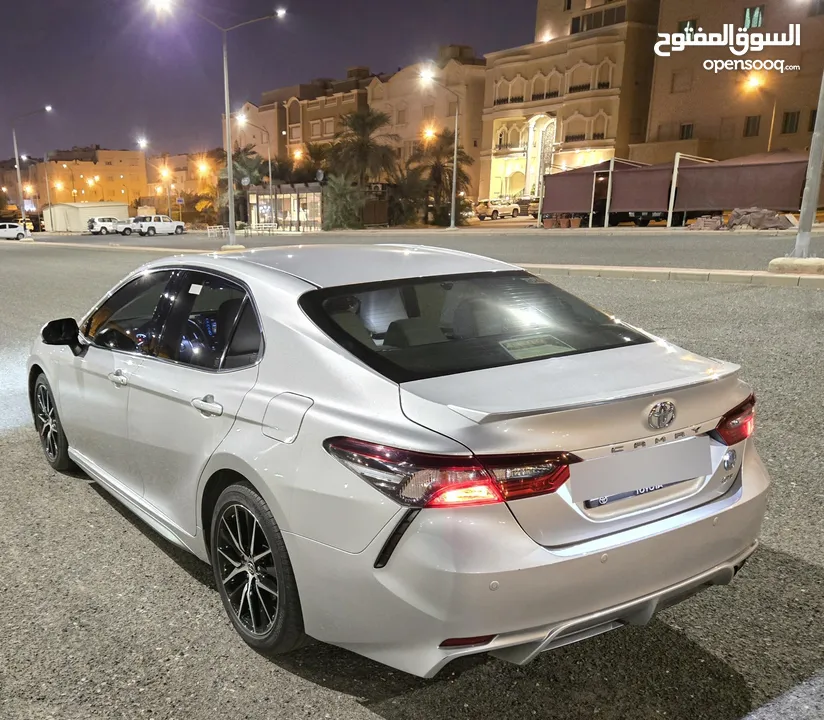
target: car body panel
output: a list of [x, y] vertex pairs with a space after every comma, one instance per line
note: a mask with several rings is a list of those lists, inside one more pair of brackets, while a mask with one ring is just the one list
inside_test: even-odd
[[2, 222], [0, 225], [0, 238], [7, 239], [19, 239], [18, 236], [29, 237], [31, 236], [31, 231], [21, 223], [7, 222]]

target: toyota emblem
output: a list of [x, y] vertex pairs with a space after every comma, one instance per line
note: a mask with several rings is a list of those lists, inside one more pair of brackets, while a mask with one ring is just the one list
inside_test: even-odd
[[676, 415], [676, 409], [674, 403], [669, 401], [664, 401], [654, 405], [649, 412], [648, 421], [649, 426], [654, 430], [661, 430], [667, 428], [674, 422]]

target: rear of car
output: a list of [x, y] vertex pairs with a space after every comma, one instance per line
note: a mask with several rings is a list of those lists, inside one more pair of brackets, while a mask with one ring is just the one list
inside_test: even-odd
[[[658, 611], [712, 584], [727, 584], [754, 550], [765, 510], [768, 477], [751, 441], [756, 401], [733, 365], [695, 355], [624, 324], [550, 284], [521, 271], [435, 277], [314, 290], [301, 296], [301, 308], [332, 341], [398, 391], [393, 422], [371, 422], [367, 414], [342, 421], [316, 404], [306, 416], [303, 442], [322, 442], [327, 458], [310, 467], [313, 475], [334, 478], [349, 494], [370, 487], [389, 513], [376, 518], [368, 546], [336, 550], [332, 541], [323, 544], [290, 537], [289, 550], [300, 586], [308, 633], [417, 675], [431, 676], [456, 656], [485, 651], [522, 665], [543, 651], [629, 624], [644, 624]], [[323, 584], [335, 581], [334, 603], [323, 600]], [[369, 390], [352, 370], [347, 381]]]

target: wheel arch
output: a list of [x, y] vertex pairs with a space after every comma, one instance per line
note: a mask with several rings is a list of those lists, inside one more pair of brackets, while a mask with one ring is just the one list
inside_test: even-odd
[[30, 409], [34, 414], [34, 392], [36, 381], [40, 374], [45, 374], [45, 372], [41, 366], [41, 365], [35, 362], [30, 368], [28, 377], [27, 386], [28, 396]]

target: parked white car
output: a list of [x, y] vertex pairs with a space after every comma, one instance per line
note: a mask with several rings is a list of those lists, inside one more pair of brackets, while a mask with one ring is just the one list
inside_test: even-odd
[[475, 212], [481, 222], [488, 217], [493, 220], [503, 217], [510, 216], [514, 218], [520, 214], [521, 210], [518, 203], [501, 200], [480, 200], [475, 207]]
[[174, 221], [169, 216], [163, 215], [156, 215], [152, 216], [144, 216], [138, 224], [138, 231], [141, 236], [153, 236], [157, 234], [173, 234], [178, 235], [183, 233], [185, 229], [185, 224], [180, 221]]
[[104, 235], [117, 232], [116, 227], [118, 219], [114, 217], [93, 217], [88, 220], [88, 228], [91, 233], [97, 235]]
[[0, 223], [0, 238], [21, 240], [26, 237], [30, 236], [30, 231], [20, 223]]
[[137, 216], [133, 218], [128, 218], [125, 220], [120, 220], [116, 223], [115, 230], [119, 234], [127, 236], [135, 232], [139, 232], [139, 223], [144, 220], [148, 221], [151, 220], [151, 216]]

